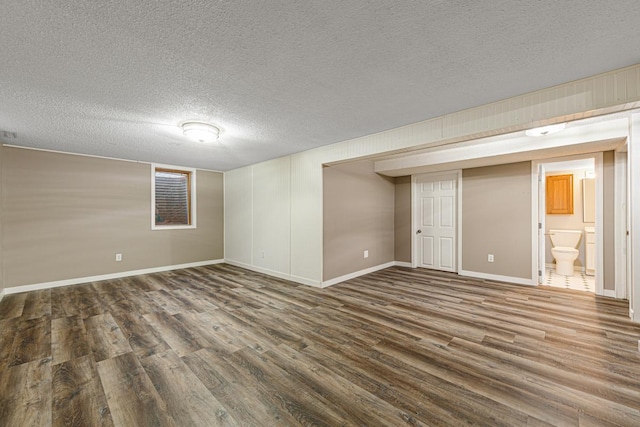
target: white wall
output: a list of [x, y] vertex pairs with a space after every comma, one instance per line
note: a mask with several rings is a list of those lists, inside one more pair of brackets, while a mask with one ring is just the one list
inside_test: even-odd
[[290, 248], [291, 208], [290, 185], [290, 157], [286, 157], [263, 163], [253, 165], [253, 265], [264, 270], [289, 274], [291, 254]]
[[628, 173], [629, 193], [631, 196], [629, 206], [629, 220], [630, 242], [629, 249], [631, 262], [630, 269], [630, 293], [629, 297], [630, 303], [630, 309], [633, 321], [640, 322], [640, 194], [639, 196], [640, 188], [637, 187], [640, 182], [640, 114], [633, 114], [631, 122], [631, 134], [628, 146]]
[[289, 277], [291, 272], [291, 157], [283, 157], [225, 173], [225, 220], [230, 222], [226, 226], [225, 241], [225, 259], [231, 263], [278, 276]]
[[224, 205], [225, 223], [225, 259], [252, 266], [253, 234], [253, 167], [248, 167], [225, 173]]
[[[322, 165], [376, 154], [438, 145], [521, 130], [544, 124], [578, 119], [627, 109], [640, 107], [640, 64], [585, 79], [440, 117], [380, 133], [346, 141], [285, 157], [290, 163], [290, 224], [289, 270], [279, 261], [269, 265], [279, 276], [314, 285], [322, 284]], [[258, 214], [273, 218], [282, 208], [283, 198], [276, 198], [270, 203], [262, 204], [259, 211], [251, 202], [241, 199], [250, 193], [247, 179], [251, 184], [251, 190], [256, 191], [263, 186], [262, 180], [273, 174], [273, 182], [278, 182], [286, 172], [286, 160], [278, 159], [263, 164], [250, 166], [229, 172], [225, 175], [225, 193], [227, 197], [225, 222], [226, 258], [260, 270], [264, 265], [251, 260], [257, 251], [265, 250], [274, 254], [280, 250], [285, 257], [286, 251], [281, 240], [260, 242], [265, 248], [257, 248], [254, 238], [263, 232], [252, 227], [273, 227], [269, 222], [247, 222], [245, 209], [249, 209], [254, 217]], [[253, 175], [255, 167], [264, 169], [259, 183]], [[253, 241], [248, 248], [247, 241]]]

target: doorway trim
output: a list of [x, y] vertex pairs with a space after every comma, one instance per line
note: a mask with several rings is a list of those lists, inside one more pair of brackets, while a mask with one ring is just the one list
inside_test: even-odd
[[628, 246], [628, 209], [627, 190], [628, 186], [627, 179], [627, 140], [614, 151], [615, 174], [614, 181], [615, 192], [614, 196], [615, 216], [615, 222], [614, 226], [615, 234], [615, 253], [614, 257], [615, 271], [615, 297], [619, 299], [627, 299], [630, 293], [628, 288], [629, 282], [628, 268], [630, 261]]
[[[531, 193], [532, 209], [532, 222], [531, 226], [532, 246], [532, 276], [534, 284], [539, 284], [538, 268], [540, 260], [540, 241], [538, 233], [538, 227], [540, 210], [539, 201], [539, 186], [544, 184], [539, 175], [539, 165], [551, 163], [585, 159], [594, 159], [595, 164], [596, 184], [596, 213], [595, 218], [596, 240], [596, 257], [595, 290], [595, 295], [605, 295], [603, 287], [604, 258], [603, 245], [604, 241], [603, 234], [604, 201], [603, 192], [604, 187], [603, 182], [603, 152], [549, 158], [532, 161], [531, 170], [531, 181], [532, 189]], [[615, 296], [615, 291], [608, 291], [606, 296]], [[542, 246], [546, 243], [543, 241]], [[542, 262], [544, 266], [544, 260]]]
[[456, 273], [461, 274], [462, 266], [462, 169], [447, 170], [436, 172], [412, 175], [411, 178], [411, 268], [418, 268], [418, 239], [416, 238], [417, 224], [419, 209], [417, 198], [417, 177], [434, 177], [449, 174], [456, 174], [456, 201], [457, 205], [456, 212], [456, 238], [455, 243], [457, 247], [455, 252], [457, 257], [454, 269]]

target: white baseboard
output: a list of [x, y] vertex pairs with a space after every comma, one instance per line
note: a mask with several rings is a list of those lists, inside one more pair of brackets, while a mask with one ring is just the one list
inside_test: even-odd
[[216, 264], [223, 263], [224, 259], [212, 260], [197, 262], [175, 265], [158, 267], [114, 273], [102, 275], [93, 276], [56, 281], [5, 288], [2, 292], [4, 294], [12, 294], [59, 287], [78, 284], [133, 276], [173, 270], [189, 268]]
[[5, 294], [5, 290], [3, 289], [4, 290], [0, 291], [0, 301], [1, 301]]
[[268, 275], [298, 283], [314, 287], [323, 288], [321, 282], [308, 279], [264, 268], [255, 266], [241, 262], [236, 261], [229, 259], [225, 259], [224, 262], [231, 265], [249, 270]]
[[322, 282], [322, 286], [323, 288], [337, 284], [354, 278], [375, 272], [380, 270], [398, 265], [397, 261], [392, 261], [386, 263], [351, 273]]
[[[412, 264], [408, 262], [393, 261], [387, 263], [365, 269], [355, 272], [322, 282], [322, 286], [323, 288], [337, 284], [342, 282], [387, 268], [396, 266], [412, 268]], [[463, 276], [485, 279], [525, 285], [532, 286], [536, 285], [533, 280], [507, 276], [496, 275], [462, 270], [458, 273]]]
[[511, 283], [532, 286], [536, 286], [535, 280], [516, 277], [497, 275], [478, 272], [462, 270], [458, 273], [462, 276], [491, 280]]
[[411, 262], [407, 262], [395, 261], [395, 266], [402, 267], [413, 268], [413, 266]]
[[294, 281], [294, 282], [302, 284], [309, 286], [321, 288], [326, 287], [324, 286], [323, 286], [321, 282], [317, 281], [315, 281], [305, 278], [293, 275], [292, 274], [288, 280]]
[[603, 290], [603, 295], [607, 297], [616, 298], [616, 294], [615, 290]]
[[225, 263], [249, 270], [306, 285], [319, 288], [324, 288], [367, 274], [383, 269], [395, 266], [407, 267], [411, 268], [412, 267], [411, 263], [407, 262], [392, 261], [387, 263], [365, 269], [325, 281], [321, 282], [315, 281], [305, 278], [279, 272], [228, 259], [225, 259]]

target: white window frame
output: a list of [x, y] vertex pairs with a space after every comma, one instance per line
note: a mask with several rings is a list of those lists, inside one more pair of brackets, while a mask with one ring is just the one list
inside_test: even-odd
[[[162, 164], [151, 164], [151, 204], [150, 208], [151, 228], [153, 230], [193, 229], [197, 228], [197, 214], [196, 178], [197, 176], [196, 169]], [[156, 225], [156, 217], [155, 176], [157, 169], [167, 169], [190, 174], [190, 187], [189, 191], [190, 197], [190, 210], [191, 224], [187, 225]]]

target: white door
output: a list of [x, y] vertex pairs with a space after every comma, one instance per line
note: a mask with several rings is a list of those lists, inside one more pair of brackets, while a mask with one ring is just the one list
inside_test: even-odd
[[415, 185], [416, 221], [414, 225], [416, 256], [417, 254], [417, 267], [456, 272], [457, 268], [456, 257], [457, 191], [458, 173], [450, 173], [441, 175], [420, 175], [415, 177]]

